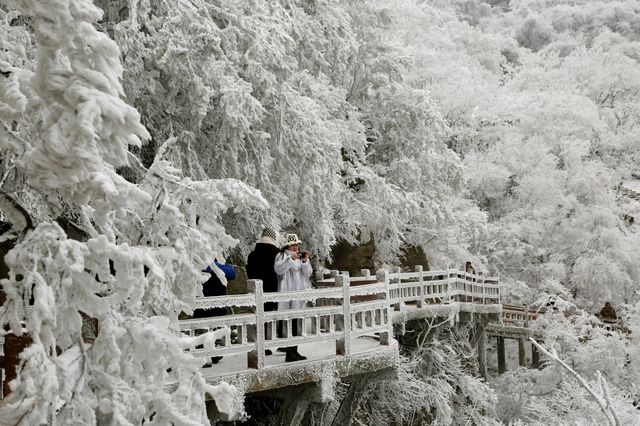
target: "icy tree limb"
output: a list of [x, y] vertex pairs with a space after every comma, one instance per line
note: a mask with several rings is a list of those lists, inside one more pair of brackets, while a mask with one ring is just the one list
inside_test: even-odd
[[23, 233], [33, 228], [33, 222], [31, 217], [27, 210], [23, 207], [9, 194], [3, 190], [0, 190], [0, 209], [5, 215], [9, 221], [18, 232]]
[[[548, 351], [531, 337], [528, 337], [532, 344], [544, 354], [557, 362], [576, 378], [581, 385], [591, 394], [598, 404], [612, 426], [622, 426], [611, 405], [611, 402], [607, 391], [605, 391], [606, 383], [602, 384], [599, 380], [599, 382], [603, 390], [604, 398], [597, 394], [589, 385], [584, 378], [559, 358], [555, 350]], [[597, 372], [598, 378], [604, 381], [598, 370]]]
[[613, 408], [608, 385], [605, 378], [604, 378], [599, 370], [597, 370], [596, 373], [604, 398], [611, 413], [615, 421], [616, 425], [621, 424], [619, 419], [614, 409]]

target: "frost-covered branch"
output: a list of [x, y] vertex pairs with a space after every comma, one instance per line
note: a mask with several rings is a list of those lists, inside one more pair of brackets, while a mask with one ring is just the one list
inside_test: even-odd
[[578, 381], [596, 401], [609, 422], [612, 426], [622, 426], [612, 406], [608, 393], [606, 381], [597, 371], [598, 383], [604, 396], [599, 395], [586, 381], [583, 377], [563, 361], [559, 357], [554, 349], [548, 351], [531, 337], [529, 339], [535, 347], [547, 356], [557, 362], [576, 378]]

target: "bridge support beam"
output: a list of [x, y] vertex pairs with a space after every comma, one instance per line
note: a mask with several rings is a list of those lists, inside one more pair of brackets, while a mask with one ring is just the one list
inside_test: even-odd
[[352, 424], [354, 415], [362, 398], [364, 395], [368, 382], [368, 375], [362, 375], [355, 379], [350, 383], [349, 388], [343, 399], [332, 423], [332, 426], [348, 426]]
[[519, 362], [519, 366], [522, 367], [526, 367], [526, 359], [525, 344], [525, 340], [523, 339], [518, 339], [518, 346]]
[[459, 312], [458, 317], [459, 322], [462, 323], [468, 323], [473, 321], [473, 314], [469, 312]]
[[532, 368], [539, 368], [540, 364], [540, 354], [535, 346], [532, 343]]
[[486, 333], [483, 327], [479, 335], [477, 347], [478, 355], [479, 374], [486, 380], [487, 378], [487, 361], [486, 338]]
[[305, 414], [311, 402], [310, 400], [302, 400], [295, 398], [286, 399], [281, 409], [275, 424], [279, 426], [296, 426], [301, 425]]
[[350, 383], [348, 390], [340, 404], [331, 426], [351, 426], [354, 416], [370, 381], [390, 379], [396, 376], [396, 370], [392, 368], [354, 376], [349, 379]]
[[279, 426], [296, 426], [301, 425], [305, 414], [312, 403], [317, 402], [322, 402], [327, 398], [332, 399], [334, 390], [332, 384], [321, 382], [317, 383], [312, 383], [261, 392], [259, 395], [280, 399], [284, 401], [275, 424]]
[[503, 374], [506, 370], [505, 346], [504, 341], [504, 337], [497, 336], [497, 345], [498, 367], [498, 374]]

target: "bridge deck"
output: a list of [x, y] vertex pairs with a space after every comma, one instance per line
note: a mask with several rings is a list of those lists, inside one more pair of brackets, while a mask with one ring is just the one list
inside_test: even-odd
[[542, 335], [538, 332], [526, 327], [509, 324], [490, 323], [486, 327], [486, 332], [488, 336], [494, 336], [507, 338], [520, 339], [527, 339], [532, 336], [538, 340], [542, 340]]
[[265, 366], [259, 370], [246, 368], [246, 357], [239, 354], [224, 357], [219, 363], [202, 370], [207, 382], [211, 384], [226, 382], [240, 388], [246, 393], [251, 393], [306, 383], [315, 382], [322, 386], [335, 382], [336, 376], [342, 378], [354, 375], [385, 369], [397, 365], [398, 359], [398, 348], [395, 341], [387, 346], [380, 345], [378, 338], [374, 336], [363, 336], [352, 340], [352, 352], [348, 357], [335, 355], [335, 345], [330, 342], [317, 342], [298, 345], [299, 352], [309, 358], [304, 361], [285, 363], [285, 353], [274, 351], [272, 355], [266, 357]]

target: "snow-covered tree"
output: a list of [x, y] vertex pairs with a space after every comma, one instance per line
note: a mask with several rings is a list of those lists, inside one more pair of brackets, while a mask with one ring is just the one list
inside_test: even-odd
[[[237, 243], [219, 222], [228, 208], [241, 212], [247, 205], [259, 210], [268, 206], [258, 191], [235, 179], [194, 181], [171, 162], [171, 139], [164, 144], [147, 170], [129, 153], [130, 146], [139, 147], [149, 136], [136, 110], [125, 102], [121, 84], [122, 70], [119, 47], [94, 25], [103, 13], [88, 0], [70, 0], [61, 2], [4, 2], [2, 25], [14, 47], [2, 52], [2, 165], [4, 169], [2, 213], [13, 226], [13, 233], [2, 237], [15, 239], [15, 245], [5, 258], [10, 276], [0, 282], [6, 297], [0, 320], [16, 335], [27, 333], [34, 342], [22, 353], [17, 379], [12, 384], [12, 393], [0, 404], [0, 419], [11, 424], [141, 424], [201, 424], [206, 421], [205, 396], [210, 394], [223, 412], [233, 411], [234, 389], [226, 384], [208, 386], [200, 372], [201, 362], [182, 351], [193, 342], [177, 333], [177, 315], [182, 311], [189, 312], [201, 280], [200, 268]], [[97, 320], [99, 331], [92, 345], [82, 341], [83, 317]], [[116, 172], [121, 167], [134, 167], [142, 178], [136, 185]], [[199, 343], [210, 346], [223, 331], [198, 336]], [[69, 237], [59, 222], [80, 230], [80, 237]], [[179, 383], [172, 392], [166, 386], [171, 380]]]
[[541, 355], [545, 368], [529, 370], [522, 368], [508, 372], [491, 382], [497, 391], [499, 400], [498, 414], [503, 422], [523, 421], [527, 424], [534, 423], [560, 423], [564, 422], [586, 424], [599, 422], [611, 424], [612, 416], [603, 412], [602, 402], [616, 416], [621, 424], [633, 424], [637, 419], [637, 411], [632, 402], [638, 397], [635, 382], [637, 370], [629, 360], [634, 346], [628, 335], [599, 328], [594, 323], [595, 319], [584, 312], [567, 318], [561, 313], [542, 315], [531, 326], [546, 337], [543, 346], [573, 371], [574, 375], [549, 356]]
[[372, 383], [356, 415], [364, 424], [403, 424], [410, 425], [433, 424], [497, 424], [495, 413], [496, 395], [488, 385], [475, 376], [477, 372], [477, 366], [468, 360], [474, 360], [474, 350], [469, 343], [470, 327], [448, 328], [448, 322], [443, 325], [426, 324], [422, 330], [413, 330], [413, 335], [404, 335], [403, 346], [404, 350], [401, 355], [396, 378]]

